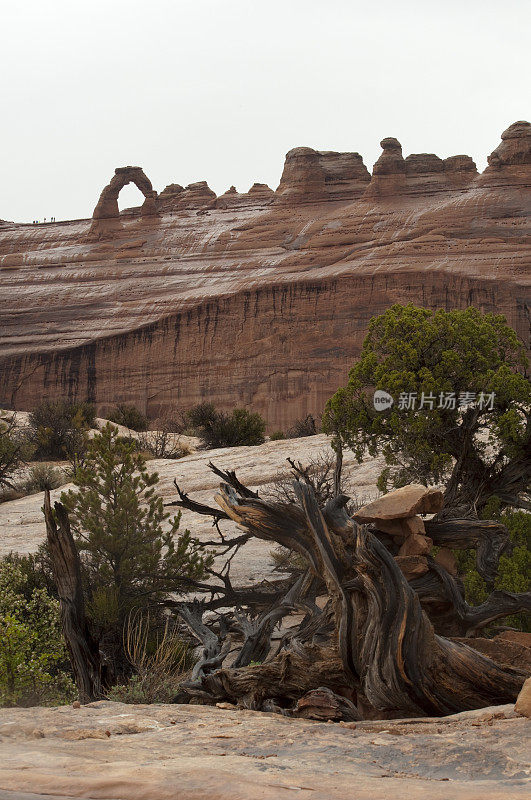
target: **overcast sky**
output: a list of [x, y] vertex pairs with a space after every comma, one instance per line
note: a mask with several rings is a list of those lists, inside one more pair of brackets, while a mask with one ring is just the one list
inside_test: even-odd
[[[141, 165], [158, 192], [171, 182], [183, 184], [205, 179], [219, 195], [232, 184], [246, 192], [255, 180], [277, 187], [286, 151], [296, 146], [360, 152], [369, 169], [380, 154], [379, 140], [388, 135], [400, 139], [404, 154], [433, 151], [442, 157], [462, 153], [472, 155], [481, 170], [509, 123], [529, 117], [529, 57], [530, 3], [525, 0], [417, 0], [362, 2], [343, 0], [69, 0], [2, 0], [0, 23], [1, 126], [0, 139], [0, 218], [23, 221], [52, 216], [62, 219], [90, 216], [100, 192], [118, 165]], [[125, 187], [120, 196], [120, 208], [141, 202], [137, 188]]]

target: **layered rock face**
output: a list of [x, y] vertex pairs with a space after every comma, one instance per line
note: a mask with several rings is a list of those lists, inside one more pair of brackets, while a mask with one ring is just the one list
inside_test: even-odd
[[276, 204], [284, 205], [331, 200], [351, 200], [361, 196], [370, 180], [370, 175], [359, 153], [341, 153], [329, 151], [317, 151], [307, 147], [300, 147], [289, 151], [286, 158], [283, 172], [275, 200]]
[[[474, 305], [485, 311], [502, 312], [529, 348], [530, 272], [529, 225], [531, 170], [531, 125], [519, 121], [506, 130], [480, 176], [471, 157], [460, 155], [442, 159], [433, 154], [402, 155], [401, 145], [393, 138], [382, 139], [382, 154], [370, 175], [358, 153], [338, 153], [301, 148], [289, 151], [277, 192], [260, 183], [243, 193], [233, 188], [217, 199], [204, 180], [184, 188], [176, 182], [157, 194], [139, 167], [120, 168], [102, 194], [91, 220], [36, 225], [0, 224], [0, 266], [2, 321], [0, 340], [0, 403], [29, 410], [43, 398], [68, 397], [92, 400], [103, 413], [116, 402], [132, 402], [152, 416], [176, 406], [186, 408], [208, 398], [224, 409], [247, 405], [265, 415], [270, 428], [283, 428], [307, 413], [320, 414], [327, 399], [344, 380], [359, 351], [370, 319], [396, 301], [447, 309]], [[141, 209], [119, 215], [116, 199], [122, 186], [133, 180], [147, 198]]]

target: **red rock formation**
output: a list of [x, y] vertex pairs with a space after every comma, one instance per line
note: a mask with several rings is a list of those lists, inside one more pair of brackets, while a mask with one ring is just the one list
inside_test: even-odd
[[157, 199], [157, 207], [159, 211], [164, 212], [170, 211], [177, 204], [178, 198], [184, 192], [184, 187], [179, 184], [174, 183], [166, 186], [164, 190], [159, 195]]
[[[387, 138], [371, 179], [357, 154], [337, 154], [302, 148], [289, 152], [278, 191], [257, 184], [246, 194], [231, 191], [218, 199], [203, 181], [185, 188], [173, 183], [156, 198], [157, 215], [108, 217], [43, 226], [3, 224], [0, 230], [0, 265], [2, 325], [0, 336], [0, 401], [26, 410], [45, 397], [69, 396], [92, 399], [102, 411], [119, 401], [133, 402], [153, 416], [172, 405], [186, 407], [208, 398], [226, 410], [241, 404], [261, 412], [273, 428], [284, 428], [307, 413], [319, 414], [327, 398], [345, 379], [363, 341], [369, 319], [397, 301], [437, 308], [476, 307], [505, 314], [522, 339], [529, 344], [530, 262], [528, 217], [530, 172], [528, 123], [510, 126], [481, 177], [469, 156], [455, 156], [442, 161], [432, 154], [403, 158], [399, 142]], [[118, 185], [131, 174], [118, 172], [98, 203], [99, 213], [114, 213]], [[88, 238], [92, 223], [99, 225], [99, 234]], [[153, 191], [146, 177], [144, 196]]]
[[477, 175], [477, 168], [475, 163], [471, 157], [466, 155], [457, 155], [446, 158], [443, 162], [445, 174], [448, 181], [454, 186], [459, 186], [469, 184]]
[[390, 194], [399, 194], [405, 188], [405, 181], [406, 165], [402, 153], [401, 145], [395, 137], [386, 137], [380, 143], [383, 151], [373, 168], [373, 172], [371, 181], [366, 191], [367, 197], [376, 196], [380, 196]]
[[509, 126], [502, 134], [502, 142], [491, 154], [487, 159], [489, 165], [481, 177], [479, 183], [483, 186], [503, 186], [509, 184], [520, 184], [525, 187], [529, 188], [529, 167], [531, 163], [531, 125], [524, 121], [518, 121]]
[[254, 199], [260, 198], [264, 200], [272, 200], [274, 196], [274, 192], [267, 184], [255, 182], [249, 190], [248, 195]]
[[417, 192], [423, 194], [440, 191], [444, 191], [448, 189], [448, 184], [445, 173], [443, 160], [434, 154], [412, 154], [405, 159], [406, 171], [406, 190], [409, 194]]
[[110, 182], [103, 190], [93, 213], [93, 220], [119, 218], [118, 196], [122, 188], [130, 183], [134, 183], [146, 198], [142, 207], [142, 215], [156, 214], [155, 202], [157, 195], [153, 188], [151, 183], [140, 167], [127, 166], [118, 168]]
[[361, 196], [366, 188], [371, 176], [364, 164], [361, 156], [358, 152], [348, 153], [341, 153], [329, 151], [319, 151], [320, 159], [325, 175], [325, 188], [329, 200], [351, 200]]
[[277, 193], [276, 203], [290, 205], [295, 203], [314, 202], [326, 199], [325, 176], [319, 153], [311, 148], [305, 147], [299, 147], [287, 152], [283, 171]]
[[367, 197], [406, 194], [418, 194], [426, 196], [433, 193], [448, 191], [455, 187], [471, 184], [477, 173], [476, 165], [470, 157], [465, 155], [455, 156], [443, 160], [434, 154], [411, 154], [404, 160], [401, 145], [395, 138], [388, 138], [381, 141], [382, 154], [374, 166], [372, 180], [365, 193]]
[[263, 207], [273, 201], [274, 193], [266, 184], [255, 183], [247, 193], [239, 193], [233, 185], [222, 195], [217, 198], [211, 205], [212, 208], [225, 209], [229, 209], [240, 208], [251, 205]]
[[499, 168], [504, 166], [527, 165], [531, 164], [531, 125], [523, 120], [512, 124], [507, 130], [502, 133], [502, 142], [493, 152], [488, 158], [488, 165], [494, 168]]
[[371, 177], [359, 153], [343, 153], [328, 151], [318, 151], [305, 147], [300, 147], [287, 152], [285, 163], [275, 202], [284, 205], [312, 202], [323, 200], [351, 200], [362, 195]]
[[212, 203], [216, 198], [216, 194], [209, 187], [206, 181], [199, 181], [186, 186], [183, 192], [179, 195], [178, 200], [174, 207], [176, 210], [183, 209], [187, 209], [202, 208]]

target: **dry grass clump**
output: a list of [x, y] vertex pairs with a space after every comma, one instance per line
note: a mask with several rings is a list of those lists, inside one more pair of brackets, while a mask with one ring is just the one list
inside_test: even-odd
[[150, 614], [132, 613], [128, 618], [124, 632], [124, 649], [134, 673], [126, 684], [114, 686], [107, 693], [108, 699], [128, 703], [172, 703], [182, 681], [189, 673], [192, 662], [192, 653], [188, 644], [181, 639], [168, 618], [162, 632], [153, 636]]

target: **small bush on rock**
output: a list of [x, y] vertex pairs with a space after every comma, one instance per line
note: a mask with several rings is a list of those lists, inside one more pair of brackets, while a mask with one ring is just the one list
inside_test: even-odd
[[217, 411], [211, 403], [202, 403], [187, 413], [188, 423], [196, 432], [205, 448], [210, 449], [226, 447], [247, 446], [253, 446], [261, 444], [265, 441], [265, 422], [259, 414], [242, 409], [234, 409], [231, 414]]
[[112, 687], [107, 694], [109, 699], [126, 703], [169, 703], [173, 701], [179, 689], [179, 685], [189, 671], [193, 661], [191, 649], [177, 634], [171, 627], [168, 620], [159, 634], [154, 636], [152, 622], [148, 615], [133, 613], [127, 620], [124, 632], [124, 649], [134, 672], [126, 682]]
[[[507, 526], [511, 539], [510, 547], [500, 558], [498, 572], [494, 586], [496, 590], [518, 593], [530, 591], [531, 559], [531, 514], [524, 511], [516, 511], [509, 509], [501, 510], [501, 504], [497, 497], [491, 497], [482, 514], [483, 519], [496, 519]], [[475, 563], [476, 551], [471, 549], [454, 551], [465, 586], [466, 600], [473, 605], [480, 605], [490, 595], [486, 583], [477, 571]], [[524, 612], [504, 618], [504, 624], [531, 633], [531, 614]]]
[[90, 403], [75, 403], [62, 401], [46, 401], [42, 403], [30, 414], [29, 421], [30, 436], [35, 446], [35, 457], [42, 460], [49, 459], [55, 459], [59, 460], [68, 459], [73, 460], [79, 457], [85, 450], [87, 438], [86, 434], [87, 430], [95, 425], [95, 409]]
[[139, 432], [146, 431], [148, 427], [148, 419], [142, 412], [133, 405], [123, 404], [119, 404], [109, 413], [108, 418], [110, 421], [127, 428]]
[[314, 417], [310, 413], [306, 417], [296, 421], [290, 428], [287, 433], [286, 438], [292, 439], [295, 438], [300, 438], [308, 436], [313, 436], [317, 434], [317, 429]]
[[168, 416], [159, 418], [153, 421], [151, 430], [143, 432], [139, 435], [138, 439], [141, 450], [155, 458], [174, 459], [178, 459], [183, 457], [191, 452], [190, 448], [180, 441], [179, 434], [176, 432], [181, 426], [176, 423], [175, 415]]
[[63, 471], [49, 464], [41, 463], [33, 466], [28, 473], [22, 487], [27, 494], [32, 494], [55, 489], [68, 482]]

